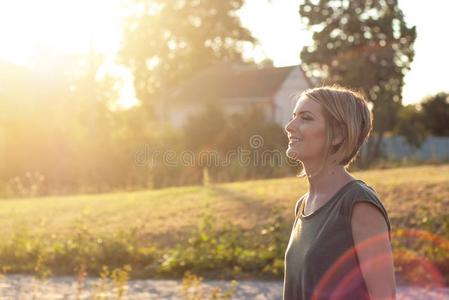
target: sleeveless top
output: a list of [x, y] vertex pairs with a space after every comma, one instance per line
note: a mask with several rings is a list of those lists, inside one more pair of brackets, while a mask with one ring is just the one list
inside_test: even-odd
[[298, 200], [295, 206], [295, 219], [285, 254], [283, 300], [334, 299], [365, 299], [369, 300], [369, 294], [362, 275], [352, 235], [351, 222], [351, 216], [353, 205], [357, 202], [369, 202], [379, 209], [387, 221], [390, 242], [391, 240], [391, 225], [386, 211], [374, 189], [361, 180], [353, 180], [342, 187], [322, 206], [308, 216], [304, 216], [303, 210], [305, 194]]

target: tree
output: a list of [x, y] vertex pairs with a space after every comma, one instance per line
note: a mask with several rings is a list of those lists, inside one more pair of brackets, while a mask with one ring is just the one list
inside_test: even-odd
[[240, 21], [235, 13], [243, 4], [244, 0], [232, 0], [228, 1], [216, 0], [187, 0], [183, 1], [171, 0], [136, 0], [137, 4], [141, 6], [141, 13], [133, 15], [126, 23], [123, 47], [120, 53], [120, 60], [132, 70], [134, 77], [137, 96], [146, 107], [150, 107], [161, 92], [168, 89], [198, 70], [216, 61], [229, 60], [242, 61], [243, 42], [255, 42], [249, 31], [241, 26]]
[[416, 27], [406, 27], [402, 11], [398, 7], [397, 0], [367, 1], [305, 0], [299, 11], [308, 29], [313, 32], [313, 44], [304, 48], [301, 52], [301, 59], [308, 73], [321, 77], [324, 84], [336, 83], [362, 90], [367, 96], [373, 107], [374, 120], [373, 129], [373, 138], [368, 145], [368, 152], [366, 156], [365, 166], [380, 155], [380, 148], [384, 133], [394, 128], [401, 105], [401, 96], [404, 75], [409, 69], [414, 56], [413, 44], [416, 38]]
[[420, 147], [427, 137], [427, 130], [425, 125], [423, 112], [415, 105], [408, 105], [401, 108], [399, 112], [398, 119], [394, 131], [396, 134], [404, 136], [408, 144], [416, 148]]
[[7, 185], [12, 178], [26, 179], [28, 173], [42, 175], [43, 181], [39, 183], [38, 194], [45, 194], [63, 192], [73, 192], [83, 181], [93, 187], [106, 183], [111, 173], [112, 159], [109, 153], [111, 143], [109, 137], [113, 130], [111, 123], [112, 114], [107, 108], [106, 101], [114, 101], [117, 97], [112, 80], [97, 80], [95, 76], [102, 61], [101, 56], [85, 55], [64, 55], [55, 53], [47, 56], [42, 60], [35, 62], [35, 69], [31, 70], [15, 66], [3, 65], [2, 72], [5, 93], [0, 93], [0, 102], [4, 104], [6, 119], [0, 120], [8, 146], [1, 155], [4, 160], [0, 174], [0, 186], [4, 181]]
[[449, 136], [449, 93], [441, 92], [433, 96], [424, 99], [421, 105], [423, 111], [424, 117], [424, 123], [427, 128], [431, 134], [438, 136]]
[[[193, 151], [197, 157], [196, 173], [200, 173], [204, 167], [207, 167], [212, 181], [229, 181], [259, 178], [269, 178], [281, 176], [293, 172], [295, 165], [286, 163], [285, 148], [287, 138], [282, 127], [268, 119], [263, 109], [259, 107], [249, 107], [237, 113], [230, 114], [218, 106], [213, 104], [206, 106], [202, 113], [190, 117], [183, 130], [183, 137], [185, 141], [186, 148]], [[197, 158], [207, 156], [207, 151], [211, 151], [210, 160], [205, 162]], [[218, 160], [218, 164], [214, 163]]]

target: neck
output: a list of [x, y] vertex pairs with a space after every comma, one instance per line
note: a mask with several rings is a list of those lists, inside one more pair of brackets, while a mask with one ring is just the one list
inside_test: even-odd
[[350, 181], [355, 179], [346, 171], [344, 167], [340, 165], [330, 164], [325, 164], [320, 171], [320, 164], [311, 164], [303, 163], [305, 170], [307, 174], [307, 178], [309, 183], [309, 197], [313, 198], [334, 191], [346, 183]]

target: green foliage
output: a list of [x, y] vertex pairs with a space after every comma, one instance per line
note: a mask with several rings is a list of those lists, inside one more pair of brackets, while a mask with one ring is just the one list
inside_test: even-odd
[[185, 145], [187, 149], [195, 151], [215, 149], [220, 148], [225, 141], [225, 128], [227, 128], [229, 120], [220, 106], [216, 104], [208, 104], [205, 108], [198, 116], [190, 116], [183, 128], [183, 133], [185, 137]]
[[[3, 272], [35, 274], [41, 280], [53, 275], [92, 274], [97, 274], [101, 277], [95, 287], [95, 293], [101, 295], [113, 289], [120, 297], [124, 295], [124, 287], [131, 274], [136, 278], [145, 277], [182, 277], [191, 272], [213, 278], [235, 278], [249, 276], [279, 278], [283, 277], [284, 259], [289, 226], [281, 216], [278, 210], [274, 209], [268, 222], [264, 224], [258, 235], [244, 231], [237, 225], [226, 222], [223, 228], [217, 228], [215, 218], [209, 215], [203, 217], [198, 227], [186, 240], [178, 243], [174, 248], [158, 249], [154, 246], [136, 246], [135, 229], [110, 237], [93, 238], [85, 230], [85, 237], [80, 237], [76, 240], [59, 237], [49, 240], [30, 234], [26, 228], [21, 229], [5, 244], [0, 247], [0, 263]], [[449, 217], [445, 215], [440, 218], [435, 218], [433, 213], [427, 210], [420, 210], [414, 215], [408, 218], [392, 220], [394, 230], [392, 242], [397, 272], [404, 275], [409, 282], [414, 282], [426, 272], [425, 266], [416, 261], [420, 257], [428, 260], [443, 274], [449, 274]], [[415, 229], [420, 229], [421, 235], [413, 234]], [[96, 245], [102, 240], [103, 247]], [[78, 278], [81, 286], [83, 280]]]
[[281, 276], [284, 267], [283, 260], [286, 245], [285, 236], [286, 225], [277, 210], [273, 210], [272, 218], [263, 226], [259, 236], [252, 235], [248, 232], [241, 232], [240, 227], [228, 222], [222, 230], [216, 230], [215, 219], [209, 215], [205, 216], [199, 226], [198, 230], [194, 231], [188, 239], [187, 244], [181, 243], [166, 253], [162, 258], [159, 271], [162, 274], [182, 274], [188, 270], [200, 274], [206, 274], [210, 277], [220, 276], [227, 277], [232, 277], [247, 273], [256, 273], [269, 276]]
[[[439, 284], [447, 284], [449, 280], [449, 215], [445, 214], [439, 214], [434, 210], [428, 207], [421, 207], [409, 214], [409, 217], [398, 220], [393, 220], [396, 229], [393, 236], [392, 243], [396, 270], [410, 283], [424, 286], [434, 284], [439, 280]], [[443, 201], [436, 197], [431, 201]]]
[[[121, 62], [133, 71], [135, 86], [140, 105], [127, 109], [119, 109], [118, 100], [123, 83], [111, 75], [105, 75], [101, 67], [105, 62], [105, 57], [94, 52], [84, 55], [58, 57], [64, 64], [50, 64], [45, 67], [48, 73], [60, 75], [49, 78], [12, 64], [2, 63], [3, 85], [0, 102], [5, 110], [0, 117], [0, 197], [42, 196], [52, 194], [96, 193], [117, 190], [131, 190], [201, 183], [201, 174], [196, 169], [179, 166], [167, 167], [158, 159], [154, 162], [145, 153], [147, 145], [152, 153], [185, 148], [181, 134], [155, 121], [153, 104], [157, 104], [162, 93], [170, 91], [172, 87], [196, 72], [216, 62], [243, 60], [241, 42], [255, 43], [249, 31], [242, 26], [236, 12], [244, 5], [244, 0], [222, 1], [211, 0], [201, 1], [136, 0], [130, 3], [136, 13], [129, 16], [125, 24], [123, 49], [120, 54]], [[30, 184], [26, 176], [27, 172], [38, 172], [45, 180], [35, 177]]]
[[[65, 157], [63, 164], [53, 164], [52, 160], [44, 158], [34, 172], [25, 172], [25, 176], [4, 177], [0, 185], [0, 197], [26, 197], [65, 193], [87, 193], [146, 188], [159, 188], [171, 186], [203, 184], [203, 166], [208, 168], [209, 183], [261, 178], [279, 177], [294, 173], [295, 165], [285, 156], [286, 134], [279, 125], [267, 121], [262, 111], [255, 109], [239, 114], [227, 115], [218, 106], [210, 106], [200, 114], [190, 119], [183, 130], [174, 129], [167, 125], [153, 123], [145, 110], [139, 107], [113, 113], [101, 137], [102, 141], [89, 139], [86, 132], [78, 136], [77, 130], [68, 125], [64, 129], [72, 139], [69, 144], [60, 145], [60, 155]], [[36, 147], [33, 156], [23, 160], [32, 165], [45, 149]], [[251, 136], [260, 136], [263, 140], [259, 148], [250, 146]], [[193, 162], [181, 161], [186, 152], [193, 154]], [[165, 154], [175, 152], [175, 160], [167, 162]], [[7, 168], [13, 175], [21, 169], [11, 166]], [[53, 140], [59, 140], [60, 135], [55, 135]], [[18, 158], [10, 157], [14, 161], [23, 161]]]
[[409, 144], [415, 147], [419, 147], [425, 140], [428, 135], [441, 136], [449, 136], [449, 94], [447, 93], [441, 92], [436, 95], [425, 98], [420, 104], [414, 105], [409, 105], [402, 107], [399, 113], [394, 133], [404, 136]]
[[[94, 289], [94, 294], [103, 295], [108, 291], [114, 290], [120, 297], [124, 295], [124, 287], [130, 275], [131, 270], [135, 271], [133, 276], [137, 278], [151, 276], [174, 277], [185, 276], [191, 272], [213, 278], [234, 278], [251, 274], [279, 278], [283, 277], [284, 257], [288, 224], [281, 217], [277, 210], [273, 210], [272, 216], [259, 232], [259, 236], [241, 230], [236, 224], [228, 223], [219, 231], [215, 225], [216, 220], [210, 215], [206, 215], [188, 239], [172, 248], [163, 250], [152, 247], [140, 247], [133, 252], [133, 232], [129, 230], [127, 238], [116, 236], [103, 246], [111, 248], [106, 252], [100, 251], [96, 246], [88, 242], [88, 237], [83, 241], [79, 240], [79, 249], [74, 241], [69, 239], [65, 242], [45, 241], [29, 234], [26, 229], [19, 230], [7, 245], [1, 248], [0, 257], [3, 272], [24, 273], [34, 274], [41, 280], [53, 275], [71, 275], [75, 271], [80, 274], [98, 274], [100, 278]], [[449, 219], [447, 215], [442, 218], [432, 218], [430, 210], [422, 210], [410, 218], [398, 220], [392, 219], [394, 230], [392, 243], [395, 257], [395, 269], [410, 282], [417, 282], [418, 278], [422, 279], [426, 271], [425, 266], [418, 262], [423, 257], [444, 275], [449, 271]], [[415, 229], [420, 229], [421, 235], [413, 234]], [[195, 291], [188, 297], [194, 297]], [[111, 273], [108, 268], [114, 269]]]
[[[222, 109], [216, 105], [209, 105], [198, 115], [190, 117], [183, 130], [185, 139], [186, 149], [194, 151], [196, 162], [193, 167], [199, 173], [207, 163], [208, 173], [213, 182], [233, 181], [257, 178], [267, 178], [278, 177], [294, 173], [295, 165], [289, 161], [285, 154], [285, 146], [288, 142], [286, 135], [282, 127], [275, 123], [268, 121], [263, 111], [259, 109], [249, 109], [245, 112], [226, 115]], [[257, 139], [257, 146], [252, 139]], [[207, 156], [208, 151], [214, 155]], [[211, 158], [207, 161], [204, 157]]]
[[420, 104], [422, 108], [424, 124], [431, 134], [438, 136], [449, 136], [449, 93], [442, 92], [427, 98]]
[[15, 273], [30, 273], [35, 274], [40, 278], [45, 278], [51, 275], [70, 275], [75, 271], [79, 271], [79, 267], [83, 266], [84, 270], [91, 274], [98, 274], [102, 269], [104, 265], [114, 268], [127, 264], [131, 267], [138, 265], [139, 269], [135, 276], [140, 277], [152, 271], [151, 265], [159, 255], [159, 251], [154, 247], [141, 245], [137, 236], [138, 228], [132, 228], [102, 236], [94, 236], [84, 222], [76, 222], [72, 235], [67, 237], [51, 235], [51, 239], [47, 239], [42, 235], [30, 234], [28, 228], [24, 226], [17, 229], [11, 238], [0, 244], [0, 265], [7, 266]]
[[[228, 59], [242, 61], [242, 50], [239, 44], [244, 41], [252, 43], [256, 41], [248, 30], [242, 27], [235, 12], [242, 7], [244, 0], [222, 1], [209, 0], [203, 1], [172, 1], [158, 0], [154, 1], [138, 0], [137, 6], [141, 5], [146, 8], [145, 12], [131, 16], [126, 24], [123, 46], [120, 56], [122, 62], [132, 69], [135, 80], [137, 96], [149, 110], [153, 110], [156, 96], [205, 66]], [[151, 60], [151, 67], [147, 64]]]
[[239, 226], [226, 222], [223, 228], [218, 229], [214, 218], [209, 215], [204, 216], [197, 228], [186, 241], [179, 243], [175, 247], [167, 249], [161, 249], [155, 246], [141, 245], [137, 236], [138, 228], [133, 228], [108, 235], [94, 236], [83, 222], [78, 222], [74, 229], [74, 233], [67, 237], [51, 235], [51, 239], [46, 239], [42, 235], [30, 234], [27, 227], [18, 228], [12, 237], [0, 244], [0, 265], [16, 273], [31, 273], [42, 279], [51, 275], [92, 274], [104, 274], [105, 267], [116, 268], [127, 265], [132, 269], [134, 277], [161, 276], [181, 276], [188, 271], [216, 276], [233, 277], [245, 273], [258, 273], [270, 276], [279, 276], [283, 270], [283, 257], [285, 249], [285, 236], [286, 224], [282, 220], [278, 210], [274, 209], [271, 218], [262, 228], [259, 236], [255, 236], [249, 232], [243, 232]]
[[[3, 141], [9, 141], [6, 153], [0, 153], [0, 158], [5, 164], [0, 172], [0, 195], [5, 197], [14, 196], [101, 192], [119, 189], [157, 188], [182, 184], [195, 184], [201, 182], [201, 174], [191, 174], [188, 168], [183, 169], [179, 167], [168, 168], [159, 162], [154, 165], [148, 160], [138, 161], [145, 157], [145, 147], [149, 146], [151, 151], [162, 153], [167, 149], [176, 150], [182, 145], [178, 134], [154, 121], [154, 102], [158, 94], [210, 64], [228, 59], [242, 61], [242, 51], [240, 43], [245, 41], [251, 43], [255, 41], [248, 30], [242, 27], [236, 12], [243, 4], [243, 0], [223, 1], [141, 1], [131, 3], [136, 9], [142, 5], [147, 8], [129, 17], [124, 35], [124, 45], [120, 55], [121, 61], [130, 68], [134, 76], [137, 95], [142, 105], [126, 110], [117, 109], [118, 90], [121, 84], [117, 79], [110, 76], [99, 78], [97, 74], [105, 58], [93, 53], [73, 59], [63, 58], [75, 68], [71, 71], [54, 69], [52, 73], [61, 75], [49, 85], [48, 80], [42, 85], [39, 78], [34, 78], [24, 70], [22, 75], [12, 66], [6, 77], [31, 78], [30, 82], [7, 82], [6, 98], [0, 101], [8, 101], [8, 123], [1, 120], [0, 147]], [[45, 181], [32, 189], [28, 188], [20, 176], [34, 169], [45, 177]], [[150, 69], [146, 63], [150, 60], [159, 62]], [[13, 190], [8, 194], [7, 181]], [[14, 102], [23, 101], [23, 105]]]
[[408, 144], [417, 148], [419, 148], [426, 139], [427, 137], [427, 132], [424, 121], [423, 113], [417, 109], [416, 105], [408, 105], [401, 108], [399, 112], [398, 119], [394, 132], [405, 137]]

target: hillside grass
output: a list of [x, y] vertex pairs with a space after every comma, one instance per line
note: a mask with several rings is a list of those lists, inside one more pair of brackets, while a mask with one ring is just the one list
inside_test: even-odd
[[[232, 221], [247, 230], [257, 229], [267, 218], [274, 207], [279, 208], [286, 221], [293, 221], [293, 208], [296, 201], [307, 189], [306, 179], [292, 178], [251, 181], [214, 185], [203, 187], [199, 186], [172, 188], [160, 190], [107, 194], [8, 199], [0, 200], [0, 226], [4, 237], [10, 236], [18, 226], [27, 226], [32, 233], [58, 234], [71, 235], [74, 225], [81, 217], [92, 233], [105, 234], [134, 225], [140, 227], [140, 234], [148, 240], [169, 246], [178, 239], [171, 234], [183, 234], [196, 227], [200, 216], [209, 213], [216, 217], [219, 225], [224, 221]], [[376, 190], [392, 218], [400, 218], [426, 207], [437, 211], [448, 206], [449, 196], [449, 165], [435, 166], [405, 167], [396, 169], [376, 170], [352, 173], [357, 178], [363, 180]]]
[[[267, 258], [277, 271], [270, 270], [277, 277], [282, 270], [282, 257], [294, 217], [293, 211], [296, 200], [307, 191], [307, 179], [292, 178], [251, 181], [203, 186], [184, 187], [122, 193], [52, 197], [6, 199], [0, 200], [0, 226], [2, 233], [0, 248], [8, 243], [9, 250], [0, 252], [0, 263], [5, 264], [14, 259], [11, 271], [24, 272], [40, 270], [36, 263], [51, 269], [58, 265], [55, 253], [72, 249], [70, 243], [88, 236], [101, 240], [109, 237], [126, 240], [120, 251], [134, 251], [127, 248], [147, 247], [139, 250], [143, 256], [135, 259], [134, 264], [142, 263], [149, 252], [153, 257], [161, 254], [153, 249], [173, 249], [178, 245], [187, 245], [205, 216], [213, 216], [212, 229], [206, 234], [202, 231], [202, 236], [209, 234], [212, 240], [215, 232], [218, 236], [230, 223], [242, 239], [246, 235], [257, 238], [267, 226], [276, 227], [277, 241], [264, 236], [271, 243], [282, 243], [282, 248], [274, 244], [273, 257]], [[395, 247], [403, 253], [409, 248], [420, 247], [421, 254], [437, 260], [444, 266], [449, 265], [449, 259], [443, 254], [433, 253], [429, 250], [404, 239], [404, 229], [417, 229], [424, 230], [445, 241], [449, 240], [449, 164], [437, 166], [420, 166], [358, 172], [351, 173], [357, 178], [365, 181], [377, 191], [389, 214], [392, 224], [392, 230], [402, 232], [403, 237], [397, 236]], [[100, 269], [100, 263], [107, 264], [114, 260], [126, 261], [113, 255], [109, 258], [97, 257], [98, 265], [91, 270]], [[63, 262], [71, 257], [66, 253], [57, 259]], [[39, 250], [51, 242], [53, 250]], [[31, 260], [28, 266], [19, 265], [22, 260]], [[20, 256], [15, 249], [19, 245], [23, 248]], [[89, 263], [82, 259], [72, 263]], [[237, 256], [241, 254], [241, 247], [236, 249]], [[208, 242], [207, 238], [200, 238], [199, 242]], [[131, 231], [132, 235], [132, 243], [128, 238]], [[181, 254], [177, 252], [175, 256], [179, 259]], [[245, 263], [251, 259], [245, 256]], [[236, 258], [232, 256], [227, 262]]]

